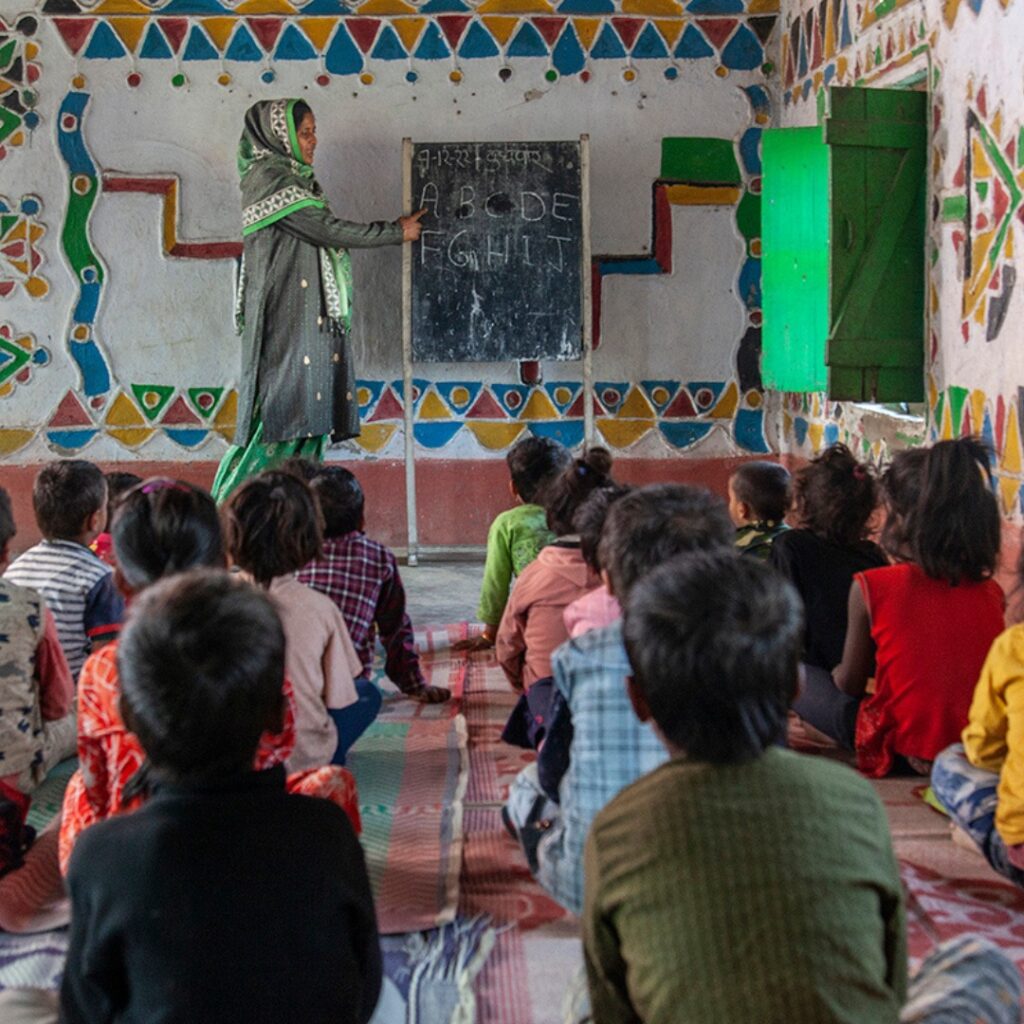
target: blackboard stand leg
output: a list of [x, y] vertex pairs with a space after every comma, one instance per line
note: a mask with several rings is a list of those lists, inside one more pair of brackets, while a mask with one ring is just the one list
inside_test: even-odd
[[581, 134], [580, 139], [581, 186], [581, 287], [582, 302], [581, 321], [583, 326], [582, 349], [582, 368], [584, 403], [584, 446], [590, 448], [595, 442], [595, 431], [593, 386], [593, 291], [590, 223], [589, 134]]
[[[403, 325], [402, 349], [403, 355], [403, 397], [404, 443], [407, 521], [407, 564], [412, 567], [418, 566], [419, 554], [415, 468], [414, 401], [413, 388], [411, 283], [412, 259], [412, 242], [404, 242], [403, 246], [402, 265]], [[403, 139], [403, 209], [406, 216], [412, 214], [412, 140], [408, 137]]]

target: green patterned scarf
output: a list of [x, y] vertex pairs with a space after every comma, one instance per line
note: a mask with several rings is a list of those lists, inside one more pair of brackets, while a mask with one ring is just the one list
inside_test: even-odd
[[[308, 207], [327, 209], [327, 203], [311, 167], [303, 161], [297, 138], [294, 111], [297, 100], [258, 101], [246, 112], [243, 132], [239, 143], [237, 161], [241, 184], [243, 211], [243, 237], [268, 227], [292, 212]], [[344, 249], [320, 247], [319, 256], [322, 291], [329, 325], [334, 332], [347, 332], [351, 326], [352, 271], [350, 254]], [[238, 330], [242, 330], [246, 276], [244, 256], [237, 289], [235, 317]]]

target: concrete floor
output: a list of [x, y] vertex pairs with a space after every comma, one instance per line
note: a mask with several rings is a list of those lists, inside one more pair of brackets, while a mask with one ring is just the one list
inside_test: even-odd
[[400, 572], [407, 596], [407, 608], [414, 626], [441, 625], [465, 621], [475, 621], [483, 570], [483, 562], [421, 562], [415, 568], [400, 563]]

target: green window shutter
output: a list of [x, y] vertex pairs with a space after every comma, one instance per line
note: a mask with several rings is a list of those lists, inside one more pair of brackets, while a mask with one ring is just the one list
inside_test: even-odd
[[839, 399], [883, 402], [923, 400], [924, 333], [927, 95], [911, 91], [837, 87], [830, 89], [824, 136], [829, 149], [831, 194], [830, 225], [830, 310], [827, 352], [829, 396]]
[[923, 400], [927, 95], [910, 91], [836, 87], [829, 90], [824, 127], [770, 130], [763, 134], [763, 377], [767, 386], [784, 391], [826, 390], [832, 398], [860, 401], [911, 402]]
[[829, 322], [829, 215], [828, 148], [823, 141], [821, 127], [769, 130], [762, 135], [763, 185], [762, 208], [763, 338], [762, 377], [766, 387], [782, 391], [822, 391], [827, 385], [825, 356]]

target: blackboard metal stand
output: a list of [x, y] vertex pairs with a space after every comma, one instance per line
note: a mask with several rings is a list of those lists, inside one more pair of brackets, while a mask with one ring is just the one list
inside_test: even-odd
[[[410, 567], [418, 565], [421, 556], [451, 554], [463, 549], [424, 547], [419, 544], [415, 462], [415, 403], [413, 386], [413, 243], [403, 243], [402, 272], [403, 332], [402, 336], [404, 448], [407, 522], [407, 562]], [[588, 446], [594, 444], [595, 430], [593, 395], [593, 322], [591, 240], [590, 234], [589, 135], [583, 134], [579, 140], [580, 197], [580, 321], [580, 354], [583, 395], [584, 444]], [[403, 138], [403, 209], [406, 215], [414, 213], [413, 180], [414, 143], [411, 138]]]

